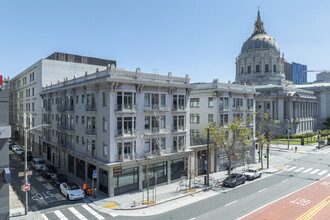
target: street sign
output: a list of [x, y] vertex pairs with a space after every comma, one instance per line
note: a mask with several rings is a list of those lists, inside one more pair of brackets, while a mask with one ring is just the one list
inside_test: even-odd
[[27, 185], [22, 185], [22, 190], [25, 191], [29, 191], [30, 189], [30, 184], [25, 184]]
[[113, 167], [113, 174], [114, 176], [118, 176], [121, 175], [122, 171], [122, 166], [117, 166]]
[[97, 170], [93, 170], [93, 178], [97, 178]]
[[[20, 177], [24, 176], [24, 172], [19, 172], [18, 175]], [[27, 172], [27, 176], [32, 175], [32, 170], [28, 171]]]

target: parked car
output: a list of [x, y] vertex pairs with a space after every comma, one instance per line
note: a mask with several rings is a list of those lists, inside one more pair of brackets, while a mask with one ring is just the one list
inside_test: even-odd
[[14, 145], [12, 146], [12, 150], [15, 154], [17, 149], [23, 149], [18, 145]]
[[247, 180], [254, 180], [256, 178], [260, 178], [262, 176], [262, 172], [260, 170], [256, 169], [248, 169], [247, 171], [242, 174], [246, 177]]
[[46, 163], [45, 162], [42, 158], [33, 158], [31, 162], [31, 167], [35, 169], [36, 170], [41, 170], [42, 166]]
[[[31, 161], [33, 157], [32, 152], [28, 151], [27, 154], [27, 161]], [[23, 161], [25, 160], [25, 151], [23, 150], [22, 154], [20, 156]]]
[[239, 174], [235, 173], [233, 174], [232, 174], [225, 179], [223, 183], [224, 186], [232, 187], [236, 187], [237, 185], [244, 184], [246, 180], [245, 176], [243, 174]]
[[69, 181], [68, 180], [67, 177], [63, 174], [52, 174], [51, 177], [51, 183], [57, 188], [59, 187], [61, 183], [65, 183]]
[[45, 164], [41, 169], [41, 175], [44, 177], [49, 179], [53, 173], [54, 174], [58, 172], [57, 171], [53, 165], [49, 164]]
[[23, 154], [24, 150], [21, 148], [16, 148], [15, 153], [19, 156]]
[[83, 199], [85, 197], [85, 193], [76, 183], [70, 182], [66, 182], [68, 183], [61, 183], [60, 186], [60, 192], [70, 200]]

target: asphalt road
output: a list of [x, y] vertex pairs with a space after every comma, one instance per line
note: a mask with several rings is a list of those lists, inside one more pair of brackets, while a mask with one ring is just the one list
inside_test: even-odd
[[[285, 171], [275, 174], [266, 178], [262, 178], [249, 184], [243, 185], [216, 196], [204, 200], [160, 215], [149, 217], [144, 217], [140, 219], [185, 219], [189, 220], [206, 219], [219, 219], [223, 220], [228, 219], [238, 219], [269, 203], [281, 198], [323, 178], [330, 173], [330, 154], [324, 154], [320, 153], [309, 154], [298, 159], [290, 160]], [[119, 219], [128, 219], [123, 217]], [[306, 173], [305, 171], [309, 169]]]
[[[324, 150], [318, 153], [306, 154], [306, 156], [299, 157], [291, 152], [274, 152], [272, 160], [283, 160], [283, 164], [287, 161], [286, 170], [254, 181], [248, 184], [242, 185], [233, 189], [226, 190], [223, 187], [221, 194], [203, 200], [159, 215], [138, 217], [119, 216], [115, 217], [97, 211], [91, 208], [84, 200], [78, 201], [68, 201], [59, 192], [59, 190], [50, 185], [50, 181], [43, 178], [35, 170], [33, 176], [29, 178], [32, 188], [29, 195], [30, 201], [30, 206], [35, 208], [40, 214], [41, 218], [46, 219], [108, 219], [185, 219], [189, 220], [206, 219], [237, 219], [248, 215], [259, 208], [298, 190], [327, 176], [330, 172], [330, 149], [328, 149], [329, 154], [323, 154]], [[17, 172], [23, 170], [24, 163], [14, 155], [10, 154], [11, 159], [10, 163], [15, 184], [20, 187], [22, 185], [23, 177], [17, 177]]]
[[[76, 216], [73, 212], [80, 210], [82, 215], [88, 217], [87, 219], [106, 219], [109, 215], [101, 213], [95, 210], [91, 209], [88, 205], [89, 201], [85, 199], [83, 200], [72, 201], [68, 201], [64, 195], [60, 193], [59, 188], [55, 188], [50, 182], [50, 179], [47, 179], [41, 176], [39, 172], [34, 170], [35, 169], [30, 168], [30, 161], [28, 161], [28, 165], [29, 169], [33, 171], [33, 175], [29, 176], [28, 180], [32, 188], [28, 192], [28, 197], [29, 209], [35, 212], [40, 213], [39, 217], [45, 219], [60, 219], [55, 213], [59, 214], [60, 211], [68, 219], [82, 219], [80, 218], [75, 218]], [[24, 161], [17, 155], [10, 151], [10, 166], [12, 177], [12, 182], [13, 188], [15, 188], [18, 195], [22, 200], [23, 204], [25, 204], [25, 192], [21, 191], [21, 187], [24, 183], [24, 177], [18, 177], [18, 173], [24, 171]], [[41, 216], [44, 212], [46, 217]], [[63, 217], [62, 220], [66, 220]], [[100, 218], [94, 217], [96, 216]]]

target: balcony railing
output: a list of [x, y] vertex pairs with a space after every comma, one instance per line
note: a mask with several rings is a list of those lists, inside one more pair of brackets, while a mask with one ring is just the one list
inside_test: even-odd
[[184, 131], [186, 131], [186, 128], [183, 126], [173, 126], [172, 129], [173, 132]]
[[96, 135], [96, 128], [86, 128], [85, 133], [91, 135]]
[[131, 135], [135, 135], [135, 130], [133, 129], [118, 129], [115, 131], [115, 135], [118, 137], [119, 136], [124, 136], [128, 135], [127, 136]]
[[96, 111], [96, 105], [86, 105], [86, 111]]
[[186, 106], [178, 105], [174, 106], [173, 104], [172, 109], [172, 111], [185, 111], [186, 110]]
[[161, 105], [153, 105], [149, 106], [144, 106], [144, 110], [147, 111], [169, 111], [169, 108], [165, 106]]
[[134, 111], [136, 110], [136, 106], [134, 105], [116, 105], [116, 111]]
[[227, 106], [220, 106], [219, 110], [220, 108], [220, 111], [228, 111], [229, 109], [229, 107]]

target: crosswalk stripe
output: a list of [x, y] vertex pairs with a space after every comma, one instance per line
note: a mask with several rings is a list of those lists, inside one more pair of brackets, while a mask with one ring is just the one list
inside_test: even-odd
[[87, 220], [87, 218], [86, 218], [73, 207], [69, 207], [68, 209], [81, 220]]
[[63, 213], [58, 210], [54, 211], [54, 213], [62, 220], [68, 220], [63, 214]]
[[84, 208], [94, 216], [98, 219], [101, 220], [102, 220], [105, 218], [100, 215], [87, 205], [85, 204], [81, 206]]
[[321, 170], [317, 169], [313, 171], [312, 170], [311, 174], [314, 174], [318, 172], [319, 171]]
[[290, 171], [296, 168], [296, 166], [294, 166], [289, 169], [286, 171]]
[[305, 170], [304, 169], [303, 173], [306, 173], [312, 170], [313, 170], [313, 168], [309, 168]]
[[294, 171], [297, 172], [298, 172], [306, 168], [303, 167], [301, 168], [300, 168]]
[[323, 172], [318, 173], [318, 175], [322, 175], [326, 173], [327, 172], [329, 171], [326, 170], [321, 171]]
[[44, 220], [50, 220], [45, 216], [47, 215], [43, 214], [41, 215]]

